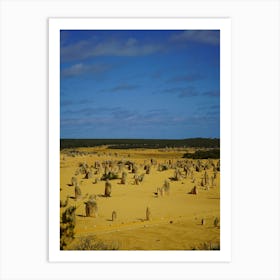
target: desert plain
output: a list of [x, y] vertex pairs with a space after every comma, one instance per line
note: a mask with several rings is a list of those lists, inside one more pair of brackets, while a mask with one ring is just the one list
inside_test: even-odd
[[[182, 158], [186, 152], [191, 153], [196, 150], [192, 148], [139, 149], [111, 149], [106, 146], [91, 147], [70, 149], [63, 149], [60, 153], [60, 218], [62, 222], [63, 213], [73, 206], [74, 212], [74, 225], [71, 229], [72, 234], [71, 238], [64, 238], [62, 250], [212, 250], [220, 250], [220, 178], [219, 159], [200, 159]], [[94, 201], [94, 212], [88, 212], [86, 206], [88, 201]], [[110, 193], [106, 197], [105, 193], [106, 177], [110, 187]], [[121, 180], [125, 173], [125, 183]], [[168, 183], [168, 189], [163, 185]], [[62, 233], [61, 240], [65, 237]]]

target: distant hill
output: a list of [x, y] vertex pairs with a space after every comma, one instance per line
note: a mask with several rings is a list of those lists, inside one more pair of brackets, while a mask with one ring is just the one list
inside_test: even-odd
[[162, 148], [169, 147], [167, 148], [184, 147], [209, 148], [220, 148], [220, 138], [190, 138], [188, 139], [182, 139], [178, 140], [168, 139], [60, 139], [60, 149], [83, 147], [92, 147], [104, 145], [108, 145], [112, 149], [124, 149], [147, 148]]

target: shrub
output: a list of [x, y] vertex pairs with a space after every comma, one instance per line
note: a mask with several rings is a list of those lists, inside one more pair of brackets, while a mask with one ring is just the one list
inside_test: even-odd
[[63, 212], [62, 217], [62, 223], [70, 223], [75, 224], [76, 222], [75, 211], [76, 213], [76, 207], [72, 206], [69, 207]]
[[62, 214], [60, 224], [60, 250], [63, 250], [74, 238], [74, 232], [76, 221], [76, 216], [75, 211], [76, 213], [76, 207], [72, 206], [70, 207], [68, 207]]
[[209, 242], [205, 242], [201, 244], [200, 244], [197, 246], [192, 247], [192, 250], [220, 250], [220, 244], [218, 243], [212, 243], [211, 241]]
[[112, 180], [120, 178], [118, 176], [118, 174], [114, 173], [110, 171], [109, 173], [108, 171], [107, 175], [105, 172], [101, 178], [101, 180]]
[[87, 237], [81, 238], [78, 244], [77, 243], [73, 249], [74, 250], [118, 250], [119, 248], [119, 247], [118, 243], [115, 243], [107, 244], [101, 241], [96, 239], [97, 238], [93, 236], [89, 236]]
[[194, 153], [185, 153], [183, 156], [183, 158], [202, 159], [219, 159], [220, 157], [220, 149], [212, 149], [210, 150], [205, 150], [207, 151], [201, 150], [199, 150]]
[[60, 250], [64, 250], [64, 249], [67, 245], [73, 241], [74, 237], [74, 232], [75, 226], [73, 224], [69, 223], [70, 224], [61, 224], [60, 227]]

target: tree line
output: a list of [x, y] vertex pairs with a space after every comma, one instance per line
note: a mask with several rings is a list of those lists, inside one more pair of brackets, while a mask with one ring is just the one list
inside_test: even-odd
[[93, 147], [97, 146], [108, 145], [108, 148], [115, 149], [127, 149], [144, 148], [148, 149], [161, 148], [175, 148], [184, 147], [188, 148], [192, 147], [199, 148], [220, 148], [220, 138], [189, 138], [187, 139], [127, 139], [60, 139], [60, 149], [74, 148], [83, 147]]

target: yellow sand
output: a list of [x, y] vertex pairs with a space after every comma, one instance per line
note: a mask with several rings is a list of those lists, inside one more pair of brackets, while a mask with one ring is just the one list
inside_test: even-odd
[[[120, 184], [120, 179], [111, 180], [112, 188], [112, 197], [103, 197], [105, 186], [105, 180], [94, 184], [95, 178], [100, 178], [102, 174], [93, 174], [93, 178], [84, 180], [85, 174], [76, 175], [82, 192], [82, 199], [74, 200], [74, 186], [70, 186], [71, 180], [80, 164], [86, 162], [90, 167], [95, 161], [112, 160], [128, 160], [144, 165], [144, 161], [149, 164], [151, 158], [156, 159], [158, 164], [170, 159], [174, 162], [182, 159], [182, 155], [191, 149], [160, 149], [111, 150], [104, 147], [74, 149], [81, 151], [95, 153], [82, 156], [67, 156], [67, 150], [61, 151], [60, 198], [63, 202], [68, 196], [73, 197], [69, 199], [68, 207], [74, 204], [77, 208], [76, 215], [75, 239], [72, 244], [79, 241], [81, 237], [94, 236], [105, 243], [116, 243], [119, 250], [182, 250], [201, 249], [203, 243], [220, 244], [220, 228], [213, 225], [215, 217], [220, 218], [220, 174], [217, 175], [216, 185], [208, 190], [200, 186], [201, 178], [205, 171], [193, 172], [197, 182], [192, 183], [190, 177], [184, 178], [179, 181], [173, 181], [168, 178], [173, 177], [175, 170], [157, 171], [157, 165], [152, 166], [150, 174], [146, 174], [143, 181], [138, 186], [134, 184], [133, 174], [126, 169], [127, 175], [127, 185]], [[92, 193], [97, 195], [98, 217], [85, 217], [85, 208], [84, 203]], [[169, 179], [170, 183], [170, 194], [159, 198], [154, 194], [158, 187], [162, 187], [165, 179]], [[198, 187], [198, 195], [187, 194], [195, 185]], [[146, 220], [146, 207], [151, 209], [151, 221]], [[111, 221], [112, 211], [117, 211], [117, 220]], [[142, 166], [138, 169], [138, 174], [146, 173]], [[212, 168], [207, 171], [210, 179], [213, 174]], [[201, 219], [205, 219], [205, 224], [201, 225]], [[61, 213], [67, 208], [61, 208]]]

